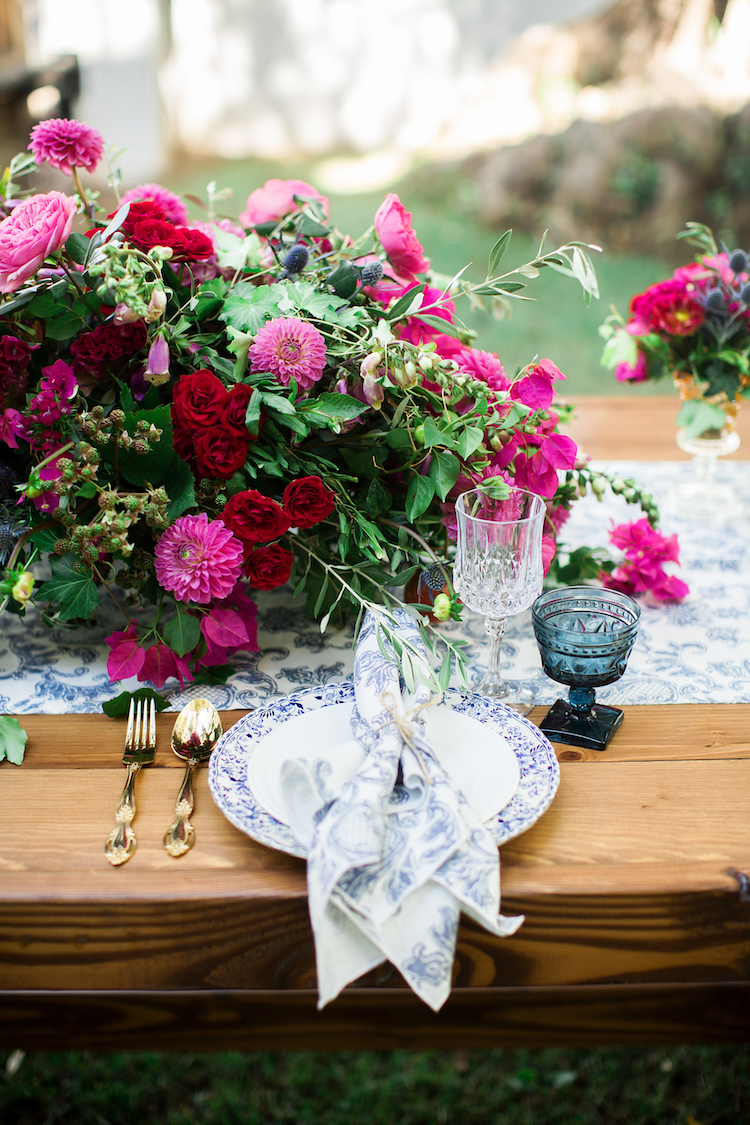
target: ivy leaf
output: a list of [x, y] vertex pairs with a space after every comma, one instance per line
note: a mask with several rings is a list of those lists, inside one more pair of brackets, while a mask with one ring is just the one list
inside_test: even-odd
[[14, 717], [3, 714], [0, 718], [0, 761], [5, 759], [19, 766], [23, 760], [28, 734], [26, 730], [21, 727], [19, 721]]
[[407, 519], [412, 522], [425, 512], [434, 498], [435, 492], [435, 483], [433, 479], [417, 474], [411, 480], [407, 493], [405, 508]]
[[124, 691], [114, 698], [102, 703], [102, 709], [108, 717], [113, 718], [127, 715], [129, 710], [131, 700], [148, 702], [153, 699], [155, 704], [155, 708], [158, 713], [170, 708], [170, 702], [152, 688], [140, 688], [133, 692]]
[[167, 622], [163, 630], [163, 636], [166, 643], [178, 656], [182, 657], [193, 650], [199, 642], [201, 636], [200, 623], [196, 617], [179, 611], [176, 616]]
[[164, 477], [165, 485], [169, 498], [169, 503], [167, 509], [167, 518], [172, 521], [185, 512], [196, 505], [193, 474], [188, 465], [176, 452], [167, 467]]
[[53, 601], [59, 603], [60, 619], [67, 620], [78, 618], [87, 619], [98, 605], [99, 595], [95, 582], [88, 572], [80, 574], [74, 569], [75, 557], [71, 554], [51, 559], [52, 577], [43, 583], [38, 592], [38, 599], [46, 601]]
[[679, 412], [676, 419], [677, 426], [684, 427], [684, 439], [689, 440], [698, 437], [707, 430], [716, 429], [720, 430], [725, 424], [726, 419], [724, 411], [720, 407], [698, 400], [691, 400], [684, 403]]
[[234, 286], [230, 295], [226, 300], [219, 318], [228, 325], [242, 332], [256, 333], [268, 319], [279, 315], [279, 301], [286, 296], [286, 287], [282, 285], [253, 286], [249, 281]]

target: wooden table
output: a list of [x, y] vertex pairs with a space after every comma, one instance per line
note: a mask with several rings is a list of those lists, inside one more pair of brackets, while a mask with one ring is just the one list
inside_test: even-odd
[[[173, 716], [160, 716], [158, 761], [138, 778], [137, 855], [121, 868], [111, 869], [102, 851], [124, 772], [120, 762], [124, 724], [98, 716], [24, 716], [29, 740], [24, 766], [0, 765], [0, 1046], [7, 1048], [315, 1049], [729, 1041], [750, 1039], [750, 705], [629, 706], [621, 729], [604, 754], [560, 746], [561, 782], [557, 799], [535, 827], [501, 849], [504, 913], [525, 913], [526, 922], [515, 937], [499, 940], [468, 921], [459, 932], [453, 993], [442, 1012], [434, 1016], [387, 966], [366, 976], [321, 1013], [316, 1012], [314, 953], [307, 912], [304, 863], [255, 843], [228, 824], [210, 800], [205, 771], [197, 778], [196, 848], [178, 861], [164, 854], [160, 840], [169, 822], [181, 766], [166, 749]], [[605, 435], [608, 458], [627, 455], [614, 449], [626, 412], [611, 401], [582, 409], [582, 418], [601, 417], [589, 436]], [[225, 714], [225, 727], [243, 713]], [[631, 418], [642, 418], [645, 399]]]

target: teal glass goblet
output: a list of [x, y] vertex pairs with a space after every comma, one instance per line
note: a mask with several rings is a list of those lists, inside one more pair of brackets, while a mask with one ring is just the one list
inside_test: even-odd
[[532, 620], [544, 671], [552, 680], [569, 686], [568, 702], [559, 698], [541, 723], [540, 728], [550, 740], [603, 751], [623, 719], [623, 710], [595, 702], [595, 688], [615, 682], [624, 674], [639, 624], [640, 608], [633, 599], [617, 591], [580, 586], [548, 590], [536, 600], [532, 608]]

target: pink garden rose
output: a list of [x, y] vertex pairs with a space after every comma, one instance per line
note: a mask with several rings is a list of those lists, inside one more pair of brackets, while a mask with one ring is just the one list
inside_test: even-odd
[[325, 213], [329, 214], [329, 199], [323, 196], [312, 186], [304, 181], [271, 179], [260, 188], [251, 193], [247, 200], [246, 209], [240, 216], [239, 220], [243, 227], [250, 227], [260, 223], [273, 222], [301, 209], [294, 199], [294, 195], [310, 197], [319, 200], [323, 203]]
[[429, 270], [429, 263], [411, 225], [412, 214], [406, 211], [396, 194], [389, 193], [376, 213], [374, 220], [375, 229], [392, 267], [399, 278], [412, 281], [416, 280], [416, 274]]
[[47, 257], [60, 249], [71, 232], [76, 206], [74, 200], [57, 191], [53, 191], [46, 194], [38, 194], [19, 204], [7, 219], [0, 223], [0, 293], [15, 292], [26, 281], [34, 275]]

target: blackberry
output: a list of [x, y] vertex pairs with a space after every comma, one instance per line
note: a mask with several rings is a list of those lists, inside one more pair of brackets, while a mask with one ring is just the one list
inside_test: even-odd
[[370, 263], [361, 270], [361, 280], [364, 285], [376, 285], [382, 279], [384, 271], [382, 263], [378, 261]]
[[290, 249], [284, 260], [284, 265], [287, 275], [291, 276], [301, 272], [307, 265], [309, 258], [309, 252], [307, 247], [301, 244], [297, 244]]

